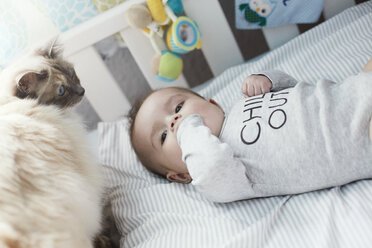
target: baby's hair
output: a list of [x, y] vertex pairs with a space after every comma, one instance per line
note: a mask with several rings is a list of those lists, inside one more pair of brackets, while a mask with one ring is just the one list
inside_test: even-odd
[[[134, 128], [137, 115], [142, 105], [146, 100], [146, 99], [154, 93], [163, 89], [158, 89], [150, 92], [150, 93], [143, 97], [136, 100], [132, 107], [129, 111], [127, 116], [129, 121], [129, 133], [131, 144], [137, 156], [143, 165], [149, 170], [154, 173], [159, 175], [164, 176], [164, 172], [156, 165], [150, 161], [149, 156], [145, 156], [145, 154], [142, 154], [135, 145], [134, 142]], [[189, 93], [193, 94], [201, 98], [205, 99], [205, 98], [190, 89], [186, 88], [178, 87], [169, 87], [167, 88], [178, 90]]]

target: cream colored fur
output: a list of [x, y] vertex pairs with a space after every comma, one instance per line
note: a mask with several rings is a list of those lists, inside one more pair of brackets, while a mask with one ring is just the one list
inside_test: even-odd
[[101, 181], [99, 170], [85, 144], [85, 132], [78, 118], [68, 110], [60, 110], [53, 106], [40, 106], [33, 100], [21, 100], [14, 97], [0, 97], [0, 227], [0, 247], [36, 247], [40, 248], [47, 247], [91, 247], [91, 240], [94, 234], [99, 230]]
[[38, 104], [36, 100], [21, 99], [11, 96], [16, 77], [28, 70], [38, 70], [44, 66], [42, 57], [31, 56], [21, 63], [9, 68], [0, 75], [0, 248], [79, 248], [92, 247], [92, 239], [100, 228], [101, 208], [100, 203], [102, 186], [101, 173], [86, 144], [85, 130], [77, 116], [69, 109], [60, 109], [55, 106], [47, 106]]
[[35, 48], [23, 54], [25, 55], [19, 58], [0, 72], [0, 96], [7, 96], [14, 95], [17, 80], [19, 80], [21, 76], [28, 72], [39, 72], [43, 69], [48, 68], [48, 65], [45, 59], [41, 56], [35, 56]]

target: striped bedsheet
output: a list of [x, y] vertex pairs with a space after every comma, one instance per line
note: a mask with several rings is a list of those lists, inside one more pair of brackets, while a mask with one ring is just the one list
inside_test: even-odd
[[[127, 129], [127, 121], [123, 119], [115, 122], [100, 123], [98, 128], [100, 162], [104, 165], [105, 176], [109, 188], [108, 197], [112, 204], [112, 208], [121, 236], [121, 247], [243, 247], [312, 247], [359, 247], [372, 247], [372, 180], [365, 180], [338, 187], [297, 195], [265, 198], [241, 201], [227, 204], [217, 204], [209, 202], [189, 185], [171, 183], [146, 171], [139, 163], [131, 149]], [[241, 97], [240, 85], [244, 78], [251, 73], [267, 69], [281, 69], [298, 79], [313, 82], [321, 76], [337, 81], [360, 71], [364, 64], [372, 55], [372, 0], [347, 10], [279, 48], [272, 51], [257, 61], [246, 63], [229, 69], [199, 90], [202, 95], [215, 98], [227, 111], [234, 99]]]

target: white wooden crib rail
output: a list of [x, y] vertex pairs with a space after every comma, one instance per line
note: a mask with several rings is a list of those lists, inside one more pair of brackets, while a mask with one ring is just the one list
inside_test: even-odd
[[[165, 83], [156, 79], [151, 72], [150, 63], [151, 59], [155, 53], [148, 38], [139, 30], [131, 28], [126, 21], [124, 13], [131, 5], [145, 2], [145, 0], [132, 0], [123, 3], [67, 31], [61, 35], [61, 41], [65, 47], [65, 54], [70, 61], [74, 63], [77, 72], [83, 85], [86, 89], [86, 95], [91, 104], [101, 119], [106, 121], [116, 119], [126, 113], [129, 109], [130, 105], [127, 99], [120, 89], [117, 83], [94, 48], [93, 44], [120, 31], [120, 33], [151, 88], [155, 89], [170, 86], [179, 86], [188, 87], [186, 80], [182, 75], [176, 80], [170, 83]], [[243, 58], [229, 27], [218, 1], [214, 0], [183, 0], [184, 8], [187, 16], [196, 21], [202, 32], [202, 50], [207, 61], [214, 75], [217, 75], [229, 67], [243, 62]]]

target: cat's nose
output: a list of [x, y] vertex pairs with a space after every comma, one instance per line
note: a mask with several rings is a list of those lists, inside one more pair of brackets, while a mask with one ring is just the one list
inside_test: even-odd
[[85, 89], [81, 87], [81, 88], [78, 89], [77, 93], [79, 96], [83, 96], [85, 92]]

